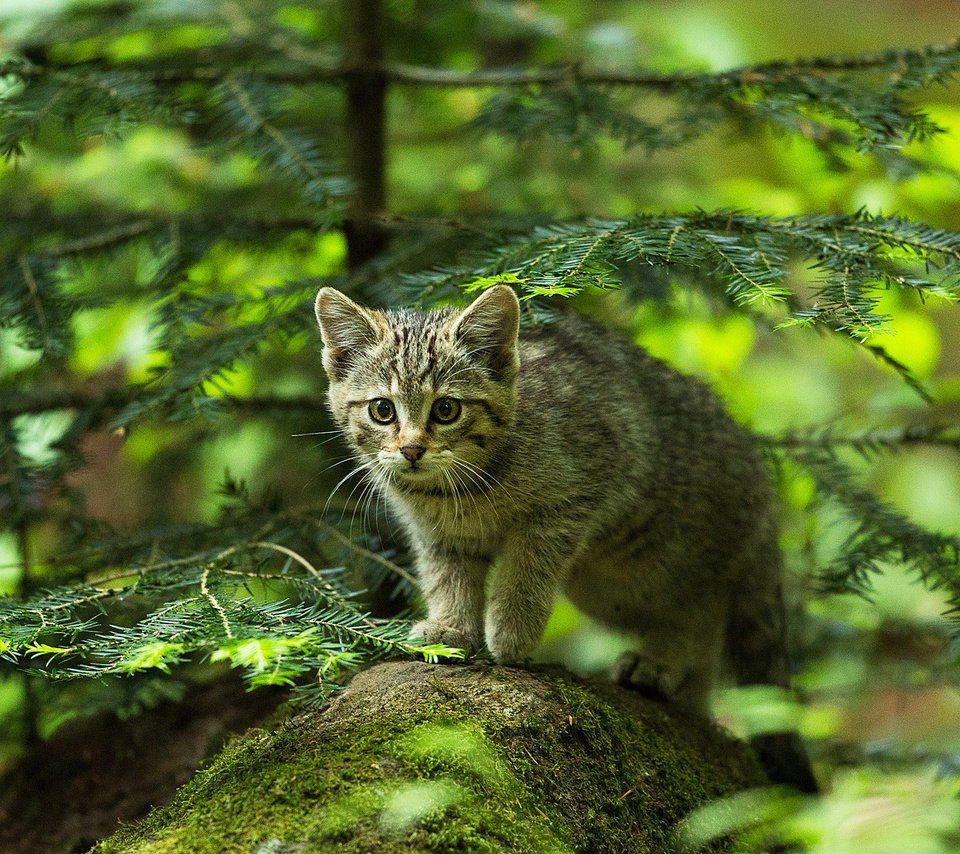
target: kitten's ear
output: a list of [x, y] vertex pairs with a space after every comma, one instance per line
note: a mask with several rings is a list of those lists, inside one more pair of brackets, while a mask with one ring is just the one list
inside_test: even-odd
[[465, 343], [478, 357], [487, 362], [498, 379], [509, 373], [514, 373], [519, 367], [517, 348], [520, 309], [518, 299], [513, 289], [505, 285], [495, 285], [487, 290], [466, 309], [455, 318], [451, 327], [451, 335]]
[[315, 304], [315, 311], [324, 346], [323, 359], [324, 368], [331, 380], [338, 380], [357, 352], [373, 347], [387, 331], [384, 319], [380, 314], [362, 307], [334, 288], [324, 287], [318, 293]]

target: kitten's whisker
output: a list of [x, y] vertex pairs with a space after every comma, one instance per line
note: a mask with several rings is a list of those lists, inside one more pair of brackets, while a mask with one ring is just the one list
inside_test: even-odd
[[456, 458], [451, 458], [449, 462], [454, 463], [449, 470], [450, 477], [455, 479], [463, 489], [464, 493], [471, 503], [473, 507], [474, 514], [479, 518], [481, 517], [480, 509], [476, 499], [470, 488], [471, 484], [469, 480], [464, 477], [457, 468], [456, 463]]
[[[477, 519], [483, 524], [485, 514], [481, 510], [477, 499], [470, 487], [483, 486], [490, 486], [479, 480], [476, 471], [463, 464], [465, 462], [455, 457], [450, 459], [453, 464], [452, 472], [456, 472], [458, 477], [464, 485], [464, 490], [472, 502]], [[495, 519], [499, 519], [499, 511], [495, 502], [489, 500], [486, 504]]]
[[320, 474], [324, 474], [339, 466], [349, 463], [355, 462], [356, 458], [352, 456], [348, 456], [334, 462], [327, 466], [318, 473]]
[[[462, 460], [457, 461], [464, 466], [465, 472], [476, 486], [486, 493], [496, 488], [503, 488], [501, 484], [485, 472], [469, 464]], [[493, 519], [499, 524], [501, 517], [500, 502], [495, 498], [487, 498], [484, 505], [492, 515]]]
[[379, 521], [377, 509], [380, 500], [384, 492], [384, 478], [380, 473], [376, 473], [374, 477], [374, 489], [367, 495], [363, 519], [365, 527], [369, 530], [370, 526], [368, 519], [370, 511], [373, 510], [378, 535], [380, 534], [379, 527]]
[[[368, 472], [369, 463], [359, 463], [358, 467], [352, 470], [339, 481], [330, 493], [322, 511], [324, 516], [330, 503], [340, 486], [356, 475], [362, 475]], [[346, 502], [340, 518], [342, 522], [343, 515], [346, 511]], [[349, 495], [347, 500], [349, 502]], [[349, 494], [352, 495], [353, 491]]]
[[[464, 525], [465, 509], [463, 497], [465, 492], [460, 488], [466, 486], [456, 473], [454, 469], [450, 468], [447, 472], [454, 489], [455, 503], [455, 512], [462, 528]], [[469, 495], [468, 490], [465, 494]], [[473, 500], [472, 496], [469, 497]]]
[[[372, 507], [369, 498], [367, 512], [369, 513], [372, 508], [375, 529], [377, 534], [382, 542], [383, 536], [380, 527], [381, 514], [379, 510], [380, 503], [384, 498], [385, 492], [382, 479], [378, 478], [377, 483], [377, 488], [371, 496], [373, 500]], [[369, 531], [369, 523], [365, 522]]]
[[451, 471], [444, 470], [444, 476], [451, 489], [453, 502], [451, 510], [452, 512], [452, 528], [456, 525], [458, 518], [462, 518], [461, 502], [459, 492], [457, 485], [454, 481]]
[[496, 486], [502, 489], [504, 485], [487, 471], [477, 466], [462, 458], [454, 457], [455, 462], [480, 479], [480, 483], [489, 488]]
[[319, 448], [337, 439], [337, 436], [333, 436], [318, 442], [311, 446], [311, 450]]
[[350, 535], [353, 536], [353, 525], [356, 518], [357, 512], [362, 510], [361, 515], [361, 520], [364, 530], [368, 529], [366, 518], [366, 513], [369, 506], [369, 500], [372, 495], [375, 494], [378, 486], [375, 474], [366, 484], [357, 502], [357, 504], [351, 517], [350, 528]]
[[363, 469], [365, 477], [364, 477], [354, 485], [347, 497], [346, 503], [349, 503], [358, 489], [362, 486], [364, 487], [364, 492], [361, 492], [361, 497], [364, 493], [367, 485], [371, 481], [365, 476], [370, 475], [375, 476], [375, 472], [371, 464], [366, 464], [361, 467]]
[[328, 501], [332, 498], [341, 485], [355, 475], [365, 471], [365, 466], [361, 465], [353, 469], [338, 482], [331, 491]]
[[[377, 530], [377, 534], [382, 539], [383, 535], [380, 529], [380, 519], [385, 518], [389, 523], [387, 492], [393, 478], [393, 473], [388, 470], [377, 469], [374, 474], [376, 488], [369, 494], [364, 512], [364, 524], [369, 531], [370, 523], [366, 520], [372, 509]], [[383, 512], [380, 511], [380, 501], [383, 501]]]
[[[321, 513], [325, 516], [334, 497], [336, 490], [328, 496], [328, 498]], [[362, 469], [356, 469], [351, 471], [347, 477], [338, 484], [338, 487], [348, 479], [359, 474], [360, 476], [364, 473]], [[348, 501], [344, 501], [342, 506], [341, 513], [337, 521], [342, 522], [348, 506]]]
[[[443, 469], [438, 469], [445, 483], [450, 489], [452, 493], [453, 503], [453, 511], [456, 515], [456, 506], [457, 495], [455, 486], [453, 485], [448, 473]], [[447, 525], [446, 521], [448, 509], [450, 509], [450, 501], [442, 501], [442, 513], [440, 526], [441, 530], [446, 529]]]

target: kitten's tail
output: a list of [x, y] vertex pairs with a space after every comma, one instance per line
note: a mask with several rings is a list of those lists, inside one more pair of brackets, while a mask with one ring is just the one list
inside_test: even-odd
[[[750, 585], [748, 589], [739, 591], [734, 597], [727, 629], [727, 655], [738, 685], [766, 684], [789, 688], [789, 663], [787, 651], [784, 608], [779, 569], [779, 552], [771, 547], [764, 556], [770, 563], [755, 566], [755, 571], [748, 574]], [[796, 732], [782, 732], [753, 737], [751, 743], [772, 782], [791, 785], [803, 792], [817, 793], [818, 786], [802, 741]], [[763, 590], [761, 579], [770, 579]]]

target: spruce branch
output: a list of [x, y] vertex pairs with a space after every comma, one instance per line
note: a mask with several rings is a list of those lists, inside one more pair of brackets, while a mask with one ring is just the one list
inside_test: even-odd
[[[763, 64], [710, 73], [605, 72], [568, 64], [536, 70], [494, 69], [466, 72], [374, 62], [362, 70], [391, 85], [496, 87], [472, 124], [475, 128], [518, 136], [550, 134], [584, 146], [601, 133], [650, 150], [679, 145], [723, 122], [733, 122], [745, 129], [767, 125], [811, 137], [815, 124], [817, 144], [837, 163], [839, 150], [852, 143], [860, 151], [885, 151], [941, 130], [924, 114], [910, 107], [902, 96], [923, 87], [946, 82], [960, 69], [960, 43], [875, 53], [854, 57], [835, 57]], [[10, 102], [6, 135], [0, 138], [0, 152], [22, 154], [24, 142], [35, 138], [41, 123], [55, 116], [65, 122], [78, 98], [103, 105], [100, 119], [89, 132], [108, 132], [144, 118], [147, 105], [163, 105], [165, 120], [180, 124], [185, 119], [176, 114], [175, 86], [188, 81], [214, 82], [214, 91], [232, 90], [248, 120], [290, 159], [310, 164], [301, 151], [304, 142], [266, 118], [250, 97], [249, 87], [239, 87], [237, 69], [246, 65], [233, 43], [220, 48], [220, 63], [210, 64], [217, 48], [186, 51], [164, 61], [111, 63], [101, 59], [42, 65], [16, 60], [0, 63], [0, 77], [21, 80], [25, 89]], [[272, 86], [318, 84], [346, 85], [358, 71], [348, 64], [326, 65], [305, 45], [293, 51], [299, 59], [291, 63], [291, 41], [285, 37], [282, 50], [269, 50], [242, 73], [251, 84]], [[636, 92], [654, 92], [677, 102], [672, 117], [654, 122], [636, 113]], [[65, 91], [74, 93], [66, 105], [57, 103]], [[247, 39], [258, 29], [244, 26]]]
[[927, 530], [859, 484], [856, 475], [829, 446], [791, 444], [782, 448], [798, 465], [814, 478], [819, 503], [831, 502], [840, 508], [852, 527], [837, 555], [818, 573], [822, 588], [825, 592], [853, 592], [866, 596], [871, 588], [871, 576], [883, 572], [885, 563], [901, 564], [918, 576], [929, 589], [942, 589], [947, 592], [952, 614], [960, 613], [960, 538]]
[[[164, 670], [198, 652], [243, 667], [252, 684], [289, 684], [306, 671], [317, 670], [326, 684], [339, 668], [386, 654], [457, 655], [456, 651], [407, 644], [405, 621], [386, 622], [373, 619], [355, 604], [356, 594], [343, 582], [342, 571], [319, 567], [302, 552], [326, 548], [325, 543], [353, 553], [363, 562], [375, 557], [379, 566], [409, 578], [409, 574], [381, 555], [376, 555], [319, 518], [316, 508], [304, 507], [271, 513], [261, 525], [252, 517], [243, 523], [248, 532], [224, 549], [203, 548], [162, 560], [154, 559], [119, 571], [91, 573], [94, 580], [40, 592], [19, 601], [0, 599], [0, 655], [20, 667], [53, 678], [133, 673], [155, 668]], [[102, 625], [111, 612], [110, 602], [157, 602], [154, 608], [134, 625], [123, 628]], [[178, 526], [166, 532], [151, 531], [148, 554], [181, 546], [185, 532]], [[222, 540], [224, 528], [221, 522], [193, 532], [191, 539]], [[253, 580], [276, 587], [271, 595], [241, 595], [241, 588]], [[281, 572], [271, 572], [256, 555], [265, 551], [286, 559]], [[298, 567], [303, 574], [289, 572]]]
[[[944, 44], [870, 52], [857, 55], [837, 55], [771, 62], [739, 67], [719, 72], [675, 72], [592, 70], [577, 64], [559, 64], [539, 69], [491, 68], [465, 71], [400, 63], [384, 63], [378, 70], [392, 83], [460, 88], [547, 85], [566, 81], [573, 77], [585, 83], [631, 86], [669, 91], [674, 89], [701, 86], [705, 80], [726, 83], [751, 83], [761, 79], [775, 81], [796, 73], [878, 72], [892, 76], [904, 87], [927, 85], [932, 82], [945, 82], [955, 73], [959, 63], [960, 40]], [[157, 82], [210, 81], [224, 79], [232, 73], [237, 54], [225, 50], [222, 65], [210, 61], [214, 51], [205, 48], [199, 51], [180, 51], [179, 62], [167, 61], [163, 67], [154, 62], [126, 61], [124, 67], [141, 73]], [[249, 72], [263, 79], [281, 83], [321, 83], [340, 79], [354, 70], [348, 66], [339, 65], [320, 54], [301, 54], [295, 56], [296, 66], [277, 68], [265, 63]], [[34, 63], [13, 58], [0, 63], [0, 76], [30, 79], [78, 67], [111, 67], [105, 60], [88, 60], [83, 63]]]
[[786, 267], [787, 259], [804, 260], [820, 277], [813, 300], [805, 303], [797, 295], [788, 325], [823, 323], [860, 339], [883, 329], [885, 319], [874, 311], [879, 292], [893, 285], [956, 300], [960, 276], [960, 235], [897, 217], [874, 216], [868, 213], [767, 217], [735, 211], [698, 211], [686, 215], [644, 215], [624, 220], [590, 220], [537, 227], [525, 233], [505, 235], [502, 241], [464, 253], [462, 261], [427, 272], [403, 275], [402, 280], [410, 290], [417, 289], [435, 299], [456, 293], [460, 285], [497, 276], [510, 276], [528, 296], [553, 292], [573, 293], [588, 287], [609, 287], [623, 282], [623, 270], [633, 263], [688, 269], [696, 276], [712, 278], [737, 303], [749, 305], [783, 301], [794, 293]]
[[873, 428], [854, 434], [839, 433], [836, 427], [830, 426], [804, 431], [792, 431], [777, 436], [766, 434], [758, 435], [758, 440], [766, 447], [803, 450], [814, 449], [834, 456], [839, 449], [850, 448], [866, 459], [871, 459], [882, 451], [892, 452], [906, 447], [919, 446], [944, 447], [960, 451], [960, 427], [953, 425], [914, 424], [896, 428]]

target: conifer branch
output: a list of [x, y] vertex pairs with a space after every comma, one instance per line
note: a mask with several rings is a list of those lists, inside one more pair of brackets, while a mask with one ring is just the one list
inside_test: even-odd
[[[781, 79], [791, 74], [884, 71], [910, 84], [917, 69], [924, 69], [924, 80], [942, 81], [957, 69], [960, 40], [944, 44], [907, 49], [895, 49], [852, 55], [837, 55], [771, 62], [738, 67], [718, 72], [676, 72], [593, 70], [578, 64], [559, 64], [539, 69], [491, 68], [466, 71], [401, 63], [384, 63], [377, 69], [390, 83], [462, 88], [549, 85], [576, 79], [585, 83], [630, 86], [670, 91], [679, 87], [700, 86], [706, 81], [729, 83], [752, 83], [764, 78]], [[124, 68], [137, 71], [158, 83], [223, 80], [233, 73], [234, 63], [217, 65], [205, 58], [212, 51], [205, 49], [194, 57], [187, 50], [163, 68], [156, 63], [129, 61], [123, 63]], [[265, 66], [250, 70], [257, 77], [277, 83], [322, 83], [340, 80], [354, 71], [353, 67], [325, 60], [322, 55], [307, 55], [300, 51], [295, 58], [298, 64], [281, 68]], [[48, 60], [43, 64], [14, 59], [0, 62], [0, 77], [36, 78], [68, 70], [111, 68], [104, 60], [89, 60], [83, 63], [55, 62]]]
[[791, 458], [810, 474], [816, 483], [819, 503], [833, 502], [844, 512], [851, 529], [837, 555], [818, 573], [825, 592], [854, 592], [867, 595], [871, 587], [871, 575], [882, 573], [886, 563], [902, 564], [918, 576], [929, 589], [944, 589], [948, 594], [952, 615], [960, 615], [960, 537], [939, 534], [925, 529], [860, 485], [851, 469], [841, 461], [832, 449], [814, 445], [792, 445], [784, 448]]
[[[244, 666], [254, 685], [290, 683], [298, 674], [314, 668], [332, 679], [338, 667], [359, 662], [359, 649], [365, 649], [364, 660], [388, 652], [434, 656], [449, 652], [440, 648], [412, 646], [405, 641], [406, 623], [374, 621], [351, 601], [355, 596], [335, 570], [319, 569], [296, 548], [263, 537], [272, 530], [275, 536], [308, 536], [304, 543], [315, 549], [319, 543], [306, 532], [320, 532], [321, 538], [353, 552], [364, 561], [375, 557], [379, 566], [410, 576], [384, 557], [362, 547], [319, 518], [318, 510], [307, 507], [271, 513], [263, 525], [250, 518], [251, 533], [212, 553], [206, 549], [159, 561], [154, 560], [117, 572], [96, 572], [96, 580], [45, 591], [20, 601], [0, 599], [0, 655], [38, 673], [57, 678], [132, 673], [153, 668], [165, 669], [197, 651]], [[133, 596], [160, 603], [149, 615], [132, 627], [102, 631], [101, 618], [86, 613], [92, 605], [104, 606], [111, 600], [125, 600]], [[301, 602], [243, 597], [229, 579], [256, 579], [296, 593]], [[306, 571], [306, 576], [266, 572], [260, 561], [249, 562], [256, 550], [270, 551]], [[151, 531], [149, 547], [151, 555], [162, 542], [167, 548], [179, 546], [185, 533], [177, 527], [167, 533]], [[223, 534], [222, 523], [194, 532], [192, 539], [204, 534], [214, 541]], [[186, 595], [192, 586], [197, 595]]]
[[404, 276], [405, 286], [430, 293], [433, 299], [455, 293], [462, 284], [508, 274], [528, 295], [555, 292], [573, 293], [587, 287], [607, 287], [622, 282], [623, 271], [633, 264], [689, 268], [696, 276], [712, 278], [739, 304], [765, 304], [782, 301], [793, 294], [785, 263], [788, 258], [803, 259], [821, 276], [814, 301], [804, 304], [796, 296], [789, 326], [822, 323], [860, 339], [882, 329], [886, 320], [874, 311], [878, 293], [893, 285], [956, 300], [960, 283], [960, 235], [895, 217], [875, 217], [863, 211], [848, 215], [812, 215], [774, 218], [733, 211], [698, 212], [664, 216], [645, 215], [625, 220], [589, 220], [577, 223], [560, 223], [506, 236], [501, 242], [467, 252], [460, 264], [450, 264], [438, 270]]
[[758, 436], [758, 440], [765, 446], [787, 449], [814, 449], [834, 455], [842, 448], [849, 448], [868, 459], [883, 451], [892, 451], [911, 446], [931, 446], [944, 447], [960, 451], [960, 426], [916, 424], [895, 428], [873, 428], [856, 434], [842, 434], [834, 427], [820, 428], [804, 432], [792, 431], [779, 436], [764, 434]]
[[[328, 521], [318, 505], [286, 509], [278, 501], [253, 502], [240, 486], [228, 483], [222, 517], [213, 524], [183, 524], [122, 534], [49, 497], [66, 494], [81, 439], [94, 429], [204, 420], [217, 425], [235, 413], [274, 419], [279, 412], [315, 414], [323, 404], [313, 397], [233, 396], [223, 391], [225, 374], [277, 345], [299, 345], [311, 324], [309, 305], [321, 281], [307, 278], [251, 295], [258, 278], [245, 279], [233, 290], [195, 285], [216, 244], [230, 241], [248, 258], [294, 231], [344, 227], [351, 188], [335, 164], [344, 159], [290, 103], [292, 93], [319, 94], [310, 85], [346, 88], [361, 75], [393, 86], [490, 88], [471, 127], [520, 139], [542, 133], [586, 148], [602, 135], [651, 149], [676, 146], [725, 123], [743, 135], [768, 126], [809, 139], [837, 166], [854, 150], [869, 151], [891, 169], [927, 169], [898, 150], [939, 130], [907, 97], [952, 78], [960, 68], [960, 41], [939, 47], [763, 64], [719, 72], [663, 74], [640, 70], [604, 71], [566, 64], [545, 68], [462, 71], [371, 61], [340, 62], [291, 34], [229, 10], [231, 35], [219, 43], [144, 60], [0, 61], [0, 153], [16, 156], [66, 128], [76, 139], [115, 138], [150, 123], [174, 128], [208, 161], [239, 150], [257, 165], [263, 184], [225, 190], [198, 181], [188, 212], [153, 207], [126, 211], [95, 202], [18, 201], [0, 239], [0, 324], [47, 358], [6, 378], [0, 396], [0, 506], [12, 530], [22, 532], [36, 520], [75, 522], [74, 538], [62, 556], [39, 562], [75, 582], [0, 600], [0, 657], [17, 668], [59, 679], [163, 671], [199, 655], [242, 668], [251, 684], [292, 684], [313, 671], [328, 686], [339, 669], [386, 654], [457, 655], [456, 651], [411, 647], [404, 618], [383, 622], [365, 612], [341, 565], [368, 581], [412, 585], [414, 578], [377, 539], [357, 539]], [[921, 383], [871, 337], [888, 322], [877, 309], [881, 289], [897, 287], [950, 299], [960, 297], [960, 235], [909, 220], [866, 213], [772, 217], [727, 210], [559, 222], [536, 218], [407, 217], [370, 209], [363, 216], [395, 232], [393, 245], [356, 269], [323, 280], [386, 307], [460, 300], [464, 290], [503, 280], [517, 287], [534, 319], [552, 310], [551, 301], [592, 288], [633, 287], [653, 267], [722, 292], [734, 305], [757, 308], [784, 302], [791, 325], [819, 325], [851, 337], [923, 394]], [[930, 586], [943, 586], [960, 605], [959, 540], [927, 531], [865, 489], [842, 456], [845, 449], [866, 458], [922, 444], [960, 450], [957, 428], [917, 426], [841, 436], [831, 429], [762, 440], [812, 474], [822, 498], [845, 515], [850, 536], [822, 573], [825, 588], [863, 592], [887, 562], [903, 562]], [[75, 285], [87, 272], [141, 251], [156, 265], [147, 282], [115, 283], [107, 298], [135, 300], [148, 308], [159, 368], [143, 383], [92, 393], [55, 389], [57, 359], [73, 352], [73, 315], [106, 299]], [[73, 419], [51, 451], [54, 462], [35, 463], [25, 452], [24, 424], [59, 409]], [[38, 58], [53, 40], [66, 48], [85, 31], [74, 19], [54, 16], [28, 55]], [[103, 45], [128, 25], [102, 16]], [[814, 292], [790, 273], [798, 261], [816, 277]], [[124, 628], [113, 625], [119, 607], [142, 616]]]
[[[895, 358], [880, 345], [867, 343], [856, 335], [854, 340], [876, 359], [896, 372], [899, 376], [922, 400], [928, 404], [935, 403], [934, 398], [927, 387], [918, 379], [907, 365]], [[843, 334], [844, 330], [834, 330]]]
[[[811, 126], [818, 125], [817, 144], [836, 161], [836, 150], [852, 142], [859, 150], [887, 150], [940, 130], [928, 117], [903, 103], [903, 94], [950, 79], [960, 68], [960, 43], [870, 54], [857, 57], [837, 57], [762, 64], [719, 72], [673, 74], [591, 71], [574, 64], [534, 70], [497, 69], [466, 72], [388, 64], [373, 59], [362, 69], [387, 85], [497, 87], [473, 123], [474, 127], [519, 136], [548, 133], [583, 145], [599, 132], [650, 149], [679, 145], [721, 122], [734, 121], [744, 126], [770, 124], [809, 136]], [[7, 133], [0, 140], [0, 151], [8, 155], [22, 153], [24, 141], [34, 138], [41, 123], [57, 115], [66, 120], [80, 97], [102, 105], [99, 132], [142, 118], [147, 99], [154, 113], [174, 85], [187, 81], [207, 81], [232, 90], [253, 123], [303, 169], [311, 161], [278, 125], [266, 120], [246, 92], [236, 93], [238, 55], [234, 49], [224, 50], [221, 67], [208, 61], [217, 52], [207, 48], [157, 63], [136, 61], [114, 64], [97, 59], [76, 63], [37, 65], [19, 59], [0, 63], [0, 77], [16, 78], [28, 85], [10, 112]], [[342, 86], [355, 79], [357, 69], [348, 64], [324, 67], [322, 62], [290, 62], [287, 48], [267, 62], [260, 61], [244, 72], [244, 78], [275, 86], [326, 83]], [[678, 100], [677, 112], [665, 121], [653, 122], [635, 114], [633, 106], [615, 94], [640, 90], [654, 91]], [[168, 118], [179, 122], [172, 100], [164, 107]], [[64, 92], [72, 93], [65, 104], [57, 103]]]

